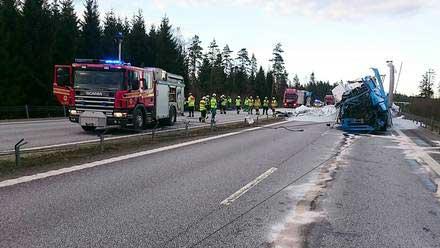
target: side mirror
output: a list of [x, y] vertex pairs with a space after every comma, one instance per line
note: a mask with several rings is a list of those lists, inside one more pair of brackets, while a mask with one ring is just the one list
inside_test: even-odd
[[58, 67], [56, 70], [56, 84], [59, 86], [69, 86], [70, 84], [70, 68], [64, 67]]

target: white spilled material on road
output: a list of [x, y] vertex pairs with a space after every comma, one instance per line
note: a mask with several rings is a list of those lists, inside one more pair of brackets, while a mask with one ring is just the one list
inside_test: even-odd
[[0, 188], [11, 186], [18, 184], [29, 182], [50, 177], [64, 174], [85, 169], [108, 164], [139, 157], [157, 153], [170, 150], [188, 146], [219, 139], [240, 134], [257, 130], [272, 126], [281, 125], [291, 121], [284, 121], [282, 122], [270, 124], [260, 127], [256, 127], [239, 131], [211, 137], [196, 140], [177, 144], [159, 148], [141, 152], [134, 153], [122, 156], [115, 157], [98, 161], [88, 163], [71, 167], [55, 170], [37, 174], [4, 181], [0, 182]]
[[400, 147], [406, 150], [406, 156], [409, 158], [415, 159], [419, 162], [425, 163], [438, 175], [440, 175], [440, 164], [429, 155], [423, 148], [419, 146], [413, 141], [405, 134], [399, 129], [395, 129], [395, 130], [399, 135], [400, 136], [395, 138], [400, 142]]
[[281, 109], [276, 110], [282, 112], [289, 114], [289, 120], [299, 121], [316, 122], [332, 122], [336, 120], [337, 108], [333, 105], [328, 105], [323, 107], [311, 107], [301, 106], [297, 108], [293, 109], [289, 109], [285, 108]]
[[412, 121], [413, 120], [404, 119], [404, 116], [399, 116], [401, 117], [393, 118], [393, 127], [396, 129], [404, 130], [411, 129], [418, 129], [419, 127], [416, 122]]
[[227, 198], [220, 203], [222, 205], [228, 206], [243, 195], [252, 188], [268, 177], [272, 174], [278, 169], [274, 167], [271, 168], [253, 180], [243, 187]]

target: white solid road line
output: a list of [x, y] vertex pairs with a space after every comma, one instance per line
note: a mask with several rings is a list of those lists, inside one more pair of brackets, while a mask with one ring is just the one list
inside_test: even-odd
[[434, 171], [439, 175], [440, 175], [440, 164], [435, 160], [423, 149], [414, 142], [405, 134], [399, 129], [395, 129], [395, 130], [399, 135], [400, 136], [405, 139], [405, 140], [414, 151], [416, 156], [417, 156], [421, 159]]
[[272, 168], [268, 170], [243, 187], [233, 194], [224, 200], [219, 204], [223, 205], [228, 206], [243, 195], [252, 188], [254, 187], [266, 178], [270, 176], [272, 174], [278, 169], [274, 167], [272, 167]]
[[265, 126], [252, 128], [216, 136], [201, 139], [177, 144], [159, 148], [141, 152], [134, 153], [126, 155], [93, 162], [88, 163], [71, 167], [60, 169], [37, 174], [4, 181], [0, 182], [0, 188], [6, 187], [41, 179], [64, 174], [89, 168], [121, 161], [161, 152], [179, 148], [209, 141], [223, 138], [240, 134], [257, 130], [268, 127], [273, 126], [279, 125], [287, 123], [292, 121], [285, 121], [266, 125]]

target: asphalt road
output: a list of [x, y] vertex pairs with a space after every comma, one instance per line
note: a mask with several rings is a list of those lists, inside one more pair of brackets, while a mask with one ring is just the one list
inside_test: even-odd
[[[418, 152], [414, 150], [404, 137], [396, 132], [393, 137], [391, 134], [360, 137], [352, 146], [350, 152], [342, 159], [346, 164], [334, 181], [325, 196], [321, 198], [318, 204], [318, 211], [325, 211], [325, 219], [313, 225], [307, 238], [307, 247], [336, 247], [340, 248], [359, 247], [398, 247], [419, 248], [440, 247], [440, 207], [438, 189], [439, 178], [424, 161], [420, 159]], [[412, 141], [430, 154], [433, 147], [429, 148], [428, 144], [435, 144], [438, 138], [422, 129], [404, 130], [409, 135]]]
[[[95, 140], [98, 138], [96, 134], [85, 133], [78, 124], [72, 123], [67, 119], [47, 119], [49, 120], [25, 121], [3, 122], [0, 123], [0, 152], [3, 151], [13, 150], [14, 146], [20, 139], [24, 138], [29, 143], [23, 148], [30, 148], [53, 145], [84, 141]], [[199, 113], [195, 113], [196, 118], [178, 117], [178, 122], [172, 127], [161, 127], [161, 129], [168, 129], [181, 128], [185, 126], [185, 121], [190, 121], [190, 126], [198, 126], [202, 125], [198, 120]], [[234, 111], [230, 111], [227, 115], [217, 115], [217, 122], [219, 123], [233, 121], [244, 121], [246, 114], [242, 113], [238, 116]], [[133, 132], [127, 131], [114, 130], [109, 133], [110, 136], [121, 136], [133, 134]], [[150, 132], [148, 129], [146, 132]]]
[[[0, 188], [0, 247], [192, 247], [248, 247], [265, 246], [269, 241], [274, 228], [292, 211], [298, 196], [287, 190], [276, 192], [291, 183], [300, 185], [307, 181], [308, 177], [295, 181], [317, 165], [333, 155], [342, 137], [341, 133], [322, 124], [302, 126], [305, 131], [299, 132], [269, 128], [240, 134], [172, 150], [130, 159], [75, 172], [12, 186]], [[228, 206], [219, 203], [272, 168], [277, 168], [274, 172]], [[294, 122], [285, 125], [293, 130], [303, 123]]]

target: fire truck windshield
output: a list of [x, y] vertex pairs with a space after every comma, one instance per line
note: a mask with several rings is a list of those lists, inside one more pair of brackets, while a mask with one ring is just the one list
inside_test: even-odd
[[75, 71], [74, 76], [74, 84], [75, 88], [98, 89], [119, 89], [123, 88], [124, 76], [124, 70], [88, 70], [80, 69]]

